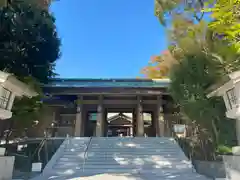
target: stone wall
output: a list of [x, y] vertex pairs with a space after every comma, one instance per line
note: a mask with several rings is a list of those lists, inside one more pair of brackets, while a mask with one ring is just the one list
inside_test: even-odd
[[194, 159], [193, 164], [195, 168], [197, 173], [204, 175], [211, 178], [224, 178], [226, 177], [226, 173], [224, 163], [220, 161], [203, 161], [195, 160]]

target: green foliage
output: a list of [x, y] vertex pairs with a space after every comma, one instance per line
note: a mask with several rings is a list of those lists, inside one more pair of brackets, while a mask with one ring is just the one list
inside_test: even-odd
[[34, 125], [35, 124], [34, 121], [38, 121], [38, 119], [41, 115], [41, 114], [44, 109], [44, 105], [42, 101], [42, 99], [44, 96], [40, 87], [40, 83], [39, 83], [31, 77], [25, 77], [22, 81], [26, 83], [30, 88], [35, 90], [39, 95], [31, 98], [26, 97], [16, 98], [12, 109], [13, 115], [12, 120], [13, 118], [14, 122], [13, 127], [19, 129], [28, 128]]
[[48, 78], [53, 76], [54, 74], [55, 61], [59, 58], [59, 52], [60, 40], [58, 39], [56, 29], [54, 24], [55, 20], [52, 15], [50, 15], [48, 11], [40, 9], [35, 7], [30, 4], [18, 3], [14, 3], [9, 6], [0, 8], [0, 21], [0, 58], [1, 56], [0, 70], [4, 70], [11, 73], [15, 74], [18, 78], [22, 79], [25, 77], [31, 76], [40, 82], [46, 82]]
[[54, 17], [46, 10], [32, 4], [28, 1], [27, 3], [19, 1], [14, 1], [6, 6], [0, 7], [0, 63], [0, 70], [3, 70], [13, 74], [20, 80], [26, 83], [33, 89], [38, 92], [39, 96], [29, 99], [25, 97], [21, 98], [15, 100], [13, 108], [13, 115], [12, 119], [14, 128], [23, 129], [21, 128], [31, 127], [41, 114], [44, 107], [44, 105], [41, 100], [43, 96], [40, 87], [41, 83], [47, 83], [49, 78], [54, 76], [55, 63], [60, 54], [59, 50], [60, 44], [60, 40], [57, 35]]
[[232, 148], [224, 145], [219, 145], [217, 148], [216, 152], [219, 154], [223, 154], [221, 155], [225, 154], [229, 154], [232, 153]]
[[170, 77], [172, 81], [170, 88], [170, 91], [173, 97], [184, 109], [187, 113], [190, 118], [195, 119], [197, 118], [205, 120], [201, 123], [209, 123], [209, 120], [204, 117], [208, 114], [212, 114], [212, 109], [208, 102], [209, 101], [206, 97], [205, 91], [215, 80], [218, 75], [219, 74], [215, 73], [215, 69], [214, 62], [208, 60], [207, 56], [203, 54], [197, 55], [188, 55], [182, 60], [180, 64], [175, 66], [171, 71]]
[[[161, 24], [165, 26], [168, 33], [169, 46], [169, 50], [178, 63], [171, 67], [170, 72], [170, 78], [172, 81], [170, 88], [171, 94], [180, 107], [181, 113], [191, 126], [194, 126], [194, 133], [192, 133], [191, 138], [187, 143], [194, 156], [201, 156], [205, 159], [213, 158], [215, 150], [219, 144], [224, 145], [232, 146], [236, 144], [235, 120], [230, 120], [225, 117], [225, 107], [222, 98], [213, 98], [209, 99], [205, 96], [208, 92], [207, 89], [212, 85], [218, 82], [221, 77], [229, 73], [240, 69], [239, 54], [236, 53], [238, 48], [238, 34], [239, 30], [238, 15], [239, 6], [240, 1], [236, 0], [232, 1], [222, 0], [217, 1], [211, 0], [192, 0], [188, 1], [180, 0], [169, 1], [161, 0], [155, 0], [155, 14], [160, 20]], [[202, 19], [207, 11], [212, 13], [213, 20], [210, 24]], [[211, 154], [212, 157], [206, 157]]]
[[211, 17], [212, 15], [213, 20], [209, 25], [209, 27], [215, 31], [217, 33], [224, 36], [230, 43], [231, 47], [240, 52], [240, 45], [239, 36], [240, 30], [239, 32], [240, 27], [239, 20], [239, 15], [240, 9], [239, 11], [240, 5], [240, 1], [238, 0], [230, 0], [232, 1], [226, 0], [218, 0], [214, 5], [213, 7], [209, 8], [205, 8], [204, 12], [211, 12]]
[[[207, 89], [217, 81], [222, 74], [219, 70], [219, 62], [212, 60], [212, 56], [207, 55], [203, 53], [199, 53], [197, 54], [186, 54], [180, 63], [176, 65], [171, 69], [170, 78], [172, 82], [170, 86], [170, 90], [171, 94], [176, 102], [180, 104], [182, 111], [188, 116], [191, 121], [195, 121], [199, 126], [201, 131], [200, 136], [206, 136], [205, 138], [201, 137], [200, 138], [201, 141], [194, 141], [198, 144], [204, 139], [209, 138], [209, 142], [213, 142], [213, 145], [221, 144], [234, 145], [235, 135], [236, 137], [235, 131], [234, 120], [228, 120], [225, 116], [225, 109], [223, 101], [221, 98], [214, 98], [208, 99], [206, 96], [208, 92]], [[228, 131], [231, 130], [231, 133]]]
[[204, 12], [201, 10], [204, 8], [204, 4], [206, 3], [210, 4], [209, 5], [213, 3], [213, 0], [173, 0], [169, 1], [165, 0], [155, 0], [155, 16], [157, 16], [160, 21], [161, 24], [163, 25], [167, 25], [169, 21], [170, 21], [177, 15], [181, 15], [192, 22], [192, 20], [200, 22], [203, 18], [204, 16]]

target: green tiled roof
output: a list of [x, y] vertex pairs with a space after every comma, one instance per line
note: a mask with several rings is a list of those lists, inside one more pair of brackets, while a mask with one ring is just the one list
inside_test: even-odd
[[164, 87], [168, 87], [170, 80], [168, 79], [52, 79], [50, 83], [44, 86], [57, 87], [135, 87], [133, 88], [142, 87], [151, 88]]

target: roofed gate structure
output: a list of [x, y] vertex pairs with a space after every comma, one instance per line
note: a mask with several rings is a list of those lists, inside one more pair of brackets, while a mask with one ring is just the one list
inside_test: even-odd
[[[160, 79], [156, 80], [148, 79], [53, 79], [50, 83], [44, 86], [44, 90], [48, 97], [45, 101], [52, 107], [53, 111], [51, 118], [55, 120], [55, 136], [66, 136], [66, 134], [79, 137], [88, 136], [95, 136], [99, 137], [110, 136], [115, 136], [120, 134], [124, 136], [169, 136], [172, 120], [172, 114], [169, 112], [168, 103], [172, 101], [167, 90], [169, 83], [169, 79]], [[120, 120], [113, 122], [114, 116], [111, 116], [111, 113], [115, 113], [115, 116]]]

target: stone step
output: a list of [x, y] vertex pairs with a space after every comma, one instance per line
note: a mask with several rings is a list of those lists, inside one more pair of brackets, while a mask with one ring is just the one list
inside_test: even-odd
[[82, 179], [86, 177], [90, 177], [102, 174], [108, 175], [115, 174], [119, 175], [123, 173], [128, 173], [129, 179], [140, 180], [195, 180], [193, 179], [202, 180], [206, 180], [206, 178], [197, 174], [193, 170], [191, 162], [186, 157], [176, 142], [171, 138], [142, 138], [144, 137], [129, 138], [113, 137], [115, 138], [97, 137], [90, 138], [77, 138], [69, 139], [64, 142], [64, 146], [60, 146], [59, 151], [59, 155], [56, 155], [53, 161], [50, 161], [49, 166], [43, 170], [43, 175], [39, 180], [48, 179], [53, 176], [57, 180], [61, 180], [77, 178]]
[[[175, 156], [161, 155], [163, 154], [159, 155], [160, 154], [156, 155], [151, 155], [139, 154], [141, 155], [133, 154], [107, 154], [108, 157], [114, 157], [129, 158], [142, 158], [146, 159], [159, 160], [180, 160], [178, 161], [182, 160], [182, 158], [178, 156], [177, 157]], [[66, 157], [76, 157], [74, 156], [66, 155]], [[94, 157], [93, 155], [92, 157]]]
[[119, 156], [127, 154], [132, 155], [155, 155], [170, 156], [177, 156], [182, 154], [183, 156], [183, 153], [181, 152], [176, 152], [178, 151], [174, 152], [151, 152], [145, 151], [147, 152], [130, 151], [122, 152], [124, 151], [114, 152], [106, 152], [96, 151], [98, 152], [91, 151], [93, 152], [89, 151], [85, 154], [90, 155], [119, 155]]
[[[114, 166], [123, 165], [142, 166], [147, 166], [151, 167], [156, 166], [167, 167], [184, 166], [192, 167], [192, 164], [189, 162], [174, 162], [174, 163], [167, 161], [149, 162], [142, 161], [138, 160], [126, 161], [128, 160], [114, 161], [116, 160], [108, 161], [102, 161], [104, 162], [96, 161], [88, 161], [88, 159], [85, 163], [85, 165], [90, 165], [107, 166]], [[62, 163], [63, 164], [66, 162]], [[60, 164], [59, 162], [58, 164]]]
[[78, 156], [80, 157], [85, 156], [83, 155], [87, 153], [81, 151], [77, 152], [73, 152], [67, 151], [64, 152], [63, 150], [64, 155], [69, 155]]
[[69, 154], [65, 153], [60, 157], [58, 158], [76, 158], [74, 159], [78, 158], [82, 158], [80, 159], [84, 158], [84, 155], [86, 155], [83, 151], [82, 153], [78, 153], [74, 154], [73, 153]]
[[153, 143], [158, 144], [178, 144], [177, 141], [172, 141], [166, 140], [168, 141], [163, 141], [153, 140], [155, 141], [148, 140], [144, 141], [143, 139], [143, 141], [139, 140], [140, 141], [135, 140], [123, 141], [121, 139], [119, 140], [97, 140], [93, 141], [95, 140], [88, 141], [93, 144], [95, 143], [99, 143], [100, 142], [105, 144], [109, 143], [107, 144], [114, 144], [119, 143], [117, 144], [124, 143], [134, 143], [149, 144]]
[[[122, 179], [128, 179], [126, 178], [137, 180], [176, 180], [207, 180], [207, 178], [201, 175], [188, 172], [189, 173], [184, 172], [172, 173], [159, 173], [143, 172], [133, 173], [135, 172], [125, 173], [124, 172], [120, 174], [119, 173], [114, 177], [118, 177], [120, 176], [124, 178]], [[107, 178], [112, 175], [108, 173], [110, 172], [105, 173], [97, 172], [96, 173], [89, 171], [85, 171], [79, 176], [86, 177], [92, 177], [96, 175], [97, 173], [100, 174], [106, 174], [105, 177]], [[113, 172], [114, 175], [117, 172]], [[104, 177], [104, 175], [102, 175], [100, 176]]]
[[64, 152], [82, 152], [86, 151], [87, 148], [68, 148], [64, 149]]
[[160, 146], [164, 145], [168, 146], [166, 145], [173, 146], [178, 145], [178, 143], [173, 143], [161, 142], [163, 143], [159, 142], [158, 143], [156, 142], [144, 142], [146, 143], [142, 142], [144, 143], [138, 142], [115, 142], [117, 141], [109, 142], [105, 143], [100, 141], [101, 142], [92, 142], [89, 144], [94, 145], [100, 145], [98, 144], [104, 145], [102, 144], [107, 145], [116, 145], [127, 144], [131, 145], [129, 144], [134, 144], [138, 145], [136, 144], [143, 145], [156, 145]]
[[138, 161], [140, 162], [144, 161], [146, 163], [150, 163], [155, 162], [155, 164], [164, 163], [173, 163], [171, 164], [178, 163], [186, 163], [191, 164], [191, 161], [189, 161], [186, 159], [184, 160], [183, 158], [181, 161], [175, 160], [158, 160], [160, 161], [155, 160], [155, 161], [150, 159], [138, 158], [140, 157], [136, 158], [129, 158], [113, 157], [115, 158], [111, 157], [89, 157], [84, 160], [86, 162], [92, 163], [97, 162], [101, 163], [102, 162], [106, 163], [111, 162], [134, 162]]
[[102, 148], [114, 147], [121, 148], [143, 148], [141, 147], [148, 148], [163, 148], [167, 149], [171, 148], [175, 148], [179, 146], [178, 144], [165, 144], [167, 145], [161, 144], [89, 144], [88, 148], [89, 147], [92, 147], [97, 148], [101, 147]]
[[85, 165], [83, 167], [82, 165], [83, 172], [87, 172], [102, 173], [129, 173], [133, 172], [150, 173], [148, 172], [155, 173], [159, 173], [160, 175], [161, 171], [163, 173], [177, 173], [181, 172], [190, 173], [192, 172], [192, 169], [188, 167], [179, 169], [174, 168], [170, 168], [164, 167], [157, 169], [153, 169], [153, 167], [149, 166], [150, 167], [145, 166], [141, 167], [131, 166], [124, 166], [126, 167], [120, 166], [113, 166], [111, 169], [110, 166], [98, 167], [98, 168], [96, 167]]
[[[92, 154], [88, 154], [84, 157], [88, 159], [91, 158], [123, 158], [124, 156], [123, 154], [122, 156], [120, 155], [104, 154], [98, 154], [100, 155]], [[148, 154], [136, 154], [136, 157], [141, 157], [139, 158], [144, 157]], [[176, 156], [167, 155], [163, 156], [165, 155], [161, 156], [166, 159], [170, 157], [174, 157]], [[183, 157], [181, 158], [184, 160], [188, 159], [183, 156], [180, 156], [179, 158]], [[130, 157], [128, 158], [133, 158], [134, 156]], [[153, 154], [149, 154], [149, 156], [151, 155]]]
[[[101, 149], [99, 148], [108, 149], [110, 148], [115, 149], [167, 149], [165, 150], [172, 149], [176, 149], [176, 146], [167, 146], [159, 145], [161, 146], [153, 145], [126, 145], [121, 146], [115, 145], [103, 145], [99, 146], [95, 145], [90, 145], [89, 144], [88, 149]], [[84, 148], [75, 148], [78, 149], [86, 149]], [[72, 147], [70, 148], [68, 149], [75, 149]]]
[[140, 142], [136, 141], [135, 142], [133, 141], [124, 141], [126, 142], [118, 141], [110, 141], [106, 142], [102, 141], [91, 141], [90, 144], [99, 144], [97, 143], [106, 144], [143, 144], [143, 145], [147, 144], [145, 145], [150, 144], [154, 145], [152, 144], [161, 145], [175, 145], [176, 143], [176, 145], [179, 143], [175, 142], [157, 142], [151, 141], [153, 142], [149, 141], [144, 142], [138, 141]]
[[54, 170], [66, 170], [73, 169], [71, 170], [78, 169], [82, 169], [83, 167], [82, 163], [78, 163], [80, 164], [65, 164], [67, 165], [61, 164], [55, 164], [53, 167]]
[[109, 152], [116, 151], [148, 151], [150, 152], [155, 151], [162, 152], [175, 151], [177, 152], [182, 150], [174, 148], [169, 149], [157, 148], [148, 148], [150, 149], [146, 148], [93, 148], [89, 147], [88, 150], [89, 151], [111, 151]]
[[133, 141], [134, 140], [144, 140], [142, 141], [146, 140], [150, 140], [148, 141], [153, 140], [160, 140], [158, 141], [171, 140], [175, 138], [169, 137], [92, 137], [92, 140], [99, 140], [103, 139], [107, 140], [106, 139], [108, 140], [119, 139], [123, 141], [125, 140], [129, 140], [129, 139]]
[[71, 158], [67, 159], [63, 158], [65, 159], [59, 159], [56, 163], [60, 164], [58, 163], [63, 163], [74, 162], [72, 163], [79, 162], [83, 162], [86, 160], [82, 159], [78, 159], [74, 158], [76, 159]]
[[[103, 171], [103, 172], [84, 171], [82, 172], [77, 172], [73, 175], [64, 175], [58, 176], [57, 180], [75, 179], [84, 180], [85, 178], [88, 179], [111, 179], [109, 180], [115, 179], [115, 178], [119, 180], [120, 179], [139, 180], [196, 180], [208, 180], [205, 177], [197, 174], [183, 172], [175, 173], [159, 173], [143, 172], [145, 173], [132, 171], [126, 172], [107, 172]], [[51, 177], [51, 173], [49, 176]], [[54, 180], [57, 178], [53, 178]], [[39, 179], [37, 180], [41, 180], [43, 179]]]
[[[139, 160], [137, 159], [139, 158], [126, 159], [128, 158], [122, 158], [116, 159], [118, 158], [113, 159], [112, 157], [112, 159], [108, 158], [89, 158], [85, 160], [80, 161], [83, 162], [84, 162], [84, 161], [90, 164], [92, 163], [93, 164], [102, 164], [103, 162], [107, 164], [114, 162], [114, 163], [119, 162], [129, 162], [131, 164], [135, 161]], [[176, 160], [164, 160], [154, 161], [148, 160], [148, 161], [144, 159], [140, 159], [143, 161], [147, 164], [149, 163], [162, 164], [176, 163], [180, 164], [183, 163], [187, 164], [191, 164], [191, 162], [186, 160], [180, 160], [182, 161]], [[60, 161], [63, 162], [80, 162], [78, 161]]]
[[[150, 162], [154, 162], [158, 163], [162, 162], [167, 163], [167, 162], [172, 163], [190, 163], [192, 162], [188, 160], [178, 159], [172, 159], [174, 158], [170, 159], [166, 158], [157, 160], [158, 159], [154, 160], [156, 159], [144, 158], [139, 156], [137, 157], [103, 157], [99, 158], [93, 157], [89, 157], [84, 160], [87, 162], [98, 162], [100, 163], [105, 162], [103, 163], [110, 161], [137, 161], [137, 160], [146, 162], [146, 163]], [[67, 159], [66, 161], [68, 161]]]

